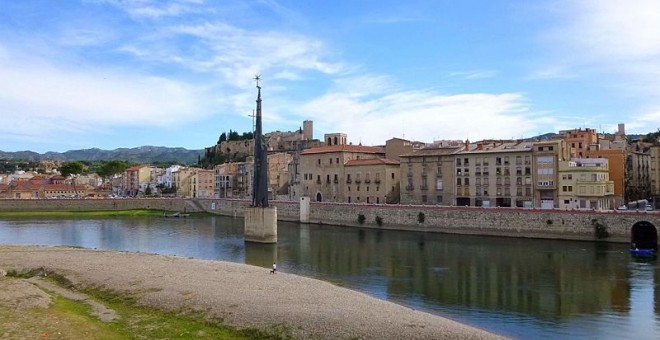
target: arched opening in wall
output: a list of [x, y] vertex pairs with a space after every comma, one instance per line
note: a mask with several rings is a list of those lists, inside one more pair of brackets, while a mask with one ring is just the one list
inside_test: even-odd
[[648, 249], [652, 249], [657, 252], [658, 246], [658, 241], [657, 230], [655, 226], [650, 222], [646, 221], [639, 221], [634, 223], [631, 229], [631, 248]]
[[334, 145], [338, 145], [338, 142], [337, 137], [334, 137]]
[[318, 202], [322, 202], [322, 197], [321, 193], [317, 193], [316, 197], [316, 201]]

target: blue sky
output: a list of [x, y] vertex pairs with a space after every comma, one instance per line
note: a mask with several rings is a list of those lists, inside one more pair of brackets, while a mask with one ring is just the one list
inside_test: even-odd
[[587, 127], [614, 133], [617, 123], [626, 123], [626, 133], [650, 133], [660, 129], [660, 4], [657, 0], [451, 1], [336, 1], [88, 0], [20, 0], [0, 3], [0, 150], [62, 151], [95, 147], [106, 149], [152, 145], [198, 149], [215, 144], [222, 131], [251, 131], [256, 94], [254, 74], [262, 74], [264, 131], [290, 131], [302, 126], [302, 120], [313, 120], [316, 139], [325, 133], [344, 132], [354, 144], [378, 145], [395, 136], [428, 142], [439, 139], [521, 138], [564, 129]]

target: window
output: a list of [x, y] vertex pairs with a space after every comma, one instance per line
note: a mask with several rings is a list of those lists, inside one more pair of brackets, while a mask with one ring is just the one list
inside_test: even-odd
[[395, 178], [395, 174], [393, 171], [391, 174], [391, 178], [394, 179]]
[[462, 182], [461, 178], [457, 178], [457, 182], [456, 182], [458, 186], [459, 186], [463, 185], [461, 184]]
[[333, 159], [331, 158], [329, 158], [329, 164], [332, 164], [333, 163]]
[[321, 163], [321, 159], [319, 157], [318, 161], [318, 165], [322, 164]]

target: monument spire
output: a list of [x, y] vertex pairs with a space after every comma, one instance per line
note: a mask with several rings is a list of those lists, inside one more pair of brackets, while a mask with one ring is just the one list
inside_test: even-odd
[[255, 207], [268, 207], [267, 173], [268, 169], [267, 162], [267, 151], [265, 141], [263, 137], [262, 126], [262, 113], [261, 86], [259, 85], [260, 75], [256, 75], [254, 79], [258, 90], [257, 101], [256, 116], [254, 136], [255, 149], [254, 150], [254, 166], [253, 189], [253, 200], [252, 205]]

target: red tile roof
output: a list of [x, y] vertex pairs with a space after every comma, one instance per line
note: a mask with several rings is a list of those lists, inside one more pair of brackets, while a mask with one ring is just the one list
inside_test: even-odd
[[352, 166], [373, 165], [378, 165], [382, 164], [387, 165], [399, 165], [400, 163], [401, 162], [395, 160], [389, 159], [357, 159], [353, 160], [349, 160], [345, 165], [346, 166]]
[[356, 145], [348, 145], [340, 145], [324, 146], [307, 149], [302, 152], [303, 155], [308, 154], [333, 153], [340, 152], [368, 153], [386, 153], [382, 148], [376, 147]]

